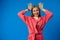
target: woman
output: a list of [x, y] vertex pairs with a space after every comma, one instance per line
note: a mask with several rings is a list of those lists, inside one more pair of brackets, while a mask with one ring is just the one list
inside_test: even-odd
[[[31, 2], [28, 6], [28, 9], [24, 10], [22, 10], [22, 11], [18, 13], [18, 16], [27, 24], [29, 32], [28, 40], [44, 40], [43, 33], [42, 35], [43, 29], [45, 25], [52, 16], [52, 13], [49, 11], [43, 8], [43, 4], [41, 3], [39, 3], [39, 6], [32, 6]], [[29, 11], [31, 10], [32, 15], [30, 16], [25, 16], [24, 14]], [[41, 16], [40, 11], [41, 9], [44, 13], [45, 12], [46, 15], [45, 16]]]

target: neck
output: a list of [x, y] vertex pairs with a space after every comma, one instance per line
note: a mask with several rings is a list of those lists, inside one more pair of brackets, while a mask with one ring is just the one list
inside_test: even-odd
[[38, 21], [38, 17], [37, 16], [33, 17], [37, 20], [35, 21]]
[[33, 16], [36, 17], [38, 17], [38, 15]]

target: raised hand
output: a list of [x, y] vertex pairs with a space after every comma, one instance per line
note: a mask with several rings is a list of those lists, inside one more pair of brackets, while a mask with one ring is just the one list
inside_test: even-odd
[[43, 3], [41, 1], [39, 4], [39, 8], [42, 9], [43, 9]]
[[31, 10], [33, 6], [32, 7], [32, 3], [29, 3], [28, 5], [28, 9]]

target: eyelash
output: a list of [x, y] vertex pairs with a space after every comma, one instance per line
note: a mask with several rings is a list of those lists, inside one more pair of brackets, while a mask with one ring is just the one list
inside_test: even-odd
[[[36, 11], [38, 11], [37, 9]], [[35, 10], [34, 11], [35, 13]]]

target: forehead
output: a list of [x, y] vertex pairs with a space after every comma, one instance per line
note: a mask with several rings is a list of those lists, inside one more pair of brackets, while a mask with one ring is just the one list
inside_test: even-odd
[[38, 7], [34, 7], [33, 10], [39, 10], [39, 8]]

